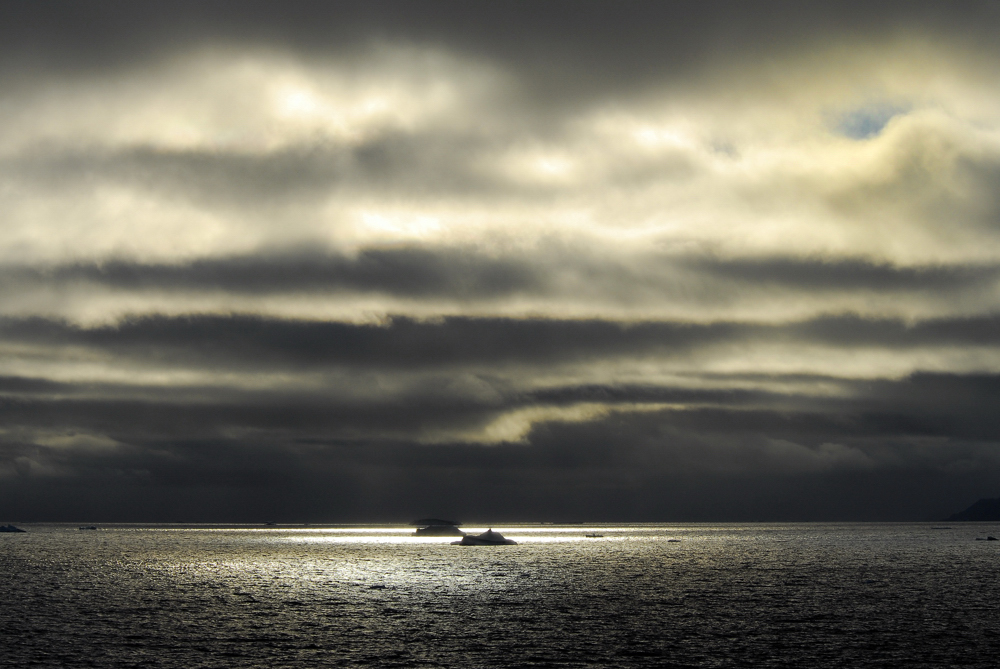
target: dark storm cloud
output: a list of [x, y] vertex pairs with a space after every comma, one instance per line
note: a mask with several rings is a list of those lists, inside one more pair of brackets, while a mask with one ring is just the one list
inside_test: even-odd
[[[231, 432], [239, 432], [243, 442], [295, 443], [299, 440], [325, 438], [329, 440], [414, 439], [422, 429], [443, 428], [477, 428], [496, 415], [498, 407], [478, 404], [471, 398], [456, 396], [426, 396], [389, 397], [370, 400], [351, 398], [327, 398], [318, 393], [306, 396], [300, 393], [217, 393], [221, 398], [202, 399], [185, 397], [185, 388], [175, 388], [172, 395], [154, 390], [155, 400], [129, 399], [89, 399], [7, 398], [0, 401], [0, 412], [6, 424], [55, 431], [77, 431], [100, 434], [122, 443], [144, 442], [153, 439], [189, 439], [217, 438]], [[142, 388], [132, 388], [132, 397], [142, 394]]]
[[102, 434], [122, 443], [144, 443], [150, 440], [216, 438], [236, 429], [246, 442], [269, 441], [288, 444], [318, 442], [412, 439], [425, 429], [456, 430], [478, 428], [505, 412], [526, 408], [600, 402], [609, 405], [662, 404], [721, 407], [713, 411], [662, 412], [656, 415], [692, 429], [707, 426], [719, 432], [738, 430], [737, 420], [752, 425], [803, 431], [806, 424], [832, 428], [819, 412], [801, 419], [799, 423], [757, 407], [780, 406], [787, 410], [822, 412], [843, 408], [847, 404], [822, 397], [775, 392], [634, 385], [567, 386], [527, 392], [512, 388], [483, 399], [462, 391], [462, 386], [449, 386], [450, 378], [442, 373], [418, 385], [365, 397], [318, 391], [307, 393], [295, 389], [245, 390], [180, 385], [167, 389], [160, 386], [54, 383], [28, 378], [5, 379], [0, 400], [0, 417], [9, 425]]
[[45, 379], [32, 378], [16, 376], [2, 376], [0, 379], [0, 393], [51, 393], [61, 391], [72, 391], [75, 387], [71, 384], [67, 384], [55, 382]]
[[204, 259], [184, 263], [154, 264], [118, 260], [44, 267], [19, 267], [10, 265], [0, 271], [7, 285], [22, 288], [90, 284], [117, 289], [197, 292], [224, 290], [232, 294], [350, 292], [447, 299], [499, 298], [517, 295], [547, 296], [584, 289], [595, 294], [640, 297], [645, 290], [659, 295], [693, 293], [710, 302], [724, 283], [745, 292], [779, 290], [812, 294], [846, 292], [952, 295], [988, 291], [996, 285], [1000, 271], [995, 265], [960, 265], [901, 267], [861, 260], [783, 257], [729, 259], [638, 254], [623, 258], [604, 258], [566, 248], [549, 247], [514, 255], [499, 256], [459, 247], [412, 246], [392, 248], [368, 248], [347, 256], [306, 251]]
[[692, 258], [683, 260], [696, 271], [703, 272], [708, 276], [720, 277], [755, 285], [772, 285], [809, 291], [859, 290], [876, 292], [883, 291], [942, 291], [983, 288], [988, 287], [1000, 277], [1000, 267], [970, 265], [901, 267], [857, 259], [838, 259], [787, 257], [766, 258], [702, 259]]
[[736, 337], [752, 326], [733, 324], [696, 325], [652, 323], [629, 325], [606, 321], [557, 321], [545, 319], [447, 318], [435, 323], [397, 317], [385, 325], [290, 321], [247, 316], [193, 316], [180, 318], [152, 317], [130, 320], [113, 327], [83, 328], [43, 319], [7, 320], [0, 325], [0, 338], [56, 346], [87, 346], [123, 355], [148, 356], [223, 365], [357, 365], [389, 368], [512, 362], [551, 363], [600, 355], [621, 355], [706, 344]]
[[[460, 509], [466, 523], [548, 520], [553, 521], [704, 521], [724, 517], [731, 521], [790, 520], [937, 520], [950, 513], [955, 502], [989, 489], [988, 479], [997, 475], [997, 467], [981, 466], [978, 473], [945, 473], [931, 465], [892, 470], [777, 473], [755, 472], [754, 478], [722, 472], [695, 478], [632, 456], [627, 461], [602, 432], [577, 435], [585, 440], [571, 468], [562, 447], [475, 450], [459, 447], [421, 447], [417, 453], [404, 446], [336, 447], [290, 452], [227, 442], [204, 442], [170, 445], [189, 457], [169, 460], [139, 449], [129, 458], [102, 463], [74, 454], [60, 454], [59, 464], [72, 471], [89, 460], [88, 475], [18, 480], [0, 490], [0, 499], [16, 518], [102, 519], [138, 522], [262, 522], [266, 521], [319, 523], [367, 521], [407, 523], [422, 509]], [[641, 464], [640, 476], [626, 466], [608, 467], [612, 463]], [[674, 443], [678, 449], [696, 447], [697, 443]], [[976, 456], [975, 449], [963, 449], [962, 455]]]
[[541, 267], [511, 258], [495, 258], [458, 249], [405, 248], [401, 249], [367, 249], [349, 257], [308, 252], [199, 260], [185, 264], [153, 265], [118, 261], [41, 269], [8, 270], [11, 280], [29, 283], [70, 285], [83, 282], [130, 290], [205, 291], [224, 290], [234, 293], [262, 294], [325, 291], [350, 291], [384, 293], [409, 297], [486, 298], [542, 290], [546, 282]]
[[[76, 500], [106, 517], [123, 519], [200, 520], [261, 520], [253, 514], [288, 513], [290, 519], [326, 522], [362, 517], [398, 521], [410, 518], [413, 504], [465, 509], [467, 521], [483, 517], [536, 520], [539, 507], [556, 520], [674, 519], [695, 520], [722, 517], [741, 519], [935, 519], [961, 490], [983, 489], [1000, 470], [1000, 422], [968, 429], [969, 407], [933, 402], [937, 392], [982, 394], [997, 389], [996, 376], [919, 375], [897, 382], [882, 382], [849, 400], [830, 400], [823, 409], [791, 410], [779, 396], [771, 397], [772, 408], [715, 407], [616, 415], [586, 423], [541, 423], [532, 431], [529, 443], [492, 448], [453, 444], [415, 446], [407, 440], [336, 437], [337, 424], [362, 425], [364, 420], [329, 405], [330, 415], [271, 398], [270, 408], [256, 403], [238, 407], [124, 402], [41, 402], [0, 405], [5, 425], [38, 426], [57, 432], [63, 425], [48, 418], [57, 415], [82, 433], [107, 430], [115, 445], [46, 441], [6, 435], [0, 441], [0, 470], [21, 472], [5, 496], [35, 480], [34, 490]], [[196, 506], [221, 494], [244, 505]], [[238, 440], [220, 434], [235, 425], [247, 430]], [[114, 509], [121, 497], [132, 495], [139, 505]], [[86, 492], [84, 482], [104, 481], [101, 490]], [[922, 488], [921, 503], [900, 504]], [[160, 504], [160, 496], [173, 496], [174, 504]]]
[[[786, 393], [755, 390], [674, 388], [659, 386], [569, 386], [530, 393], [534, 402], [561, 403], [585, 401], [643, 403], [668, 403], [690, 407], [682, 410], [669, 410], [616, 420], [651, 425], [667, 425], [691, 434], [737, 436], [747, 434], [762, 434], [775, 439], [788, 439], [814, 448], [829, 440], [847, 441], [861, 439], [888, 444], [894, 439], [923, 438], [945, 438], [990, 444], [1000, 438], [1000, 418], [987, 410], [1000, 389], [1000, 378], [995, 375], [969, 375], [917, 373], [900, 380], [886, 381], [835, 379], [831, 381], [840, 389], [836, 395], [798, 391]], [[1000, 459], [1000, 447], [989, 445], [996, 455]]]
[[479, 156], [496, 150], [501, 141], [461, 129], [429, 129], [419, 133], [385, 130], [361, 142], [332, 140], [297, 144], [265, 153], [218, 149], [166, 149], [153, 146], [133, 146], [117, 150], [88, 147], [57, 150], [43, 142], [0, 164], [0, 170], [20, 182], [54, 188], [85, 187], [103, 183], [124, 184], [194, 202], [252, 209], [262, 203], [311, 200], [347, 193], [434, 196], [444, 194], [460, 198], [491, 197], [502, 199], [531, 196], [531, 192], [484, 173], [473, 164]]
[[[279, 8], [268, 2], [241, 2], [237, 11], [227, 2], [140, 3], [119, 1], [96, 4], [76, 2], [4, 3], [0, 32], [7, 59], [69, 69], [114, 67], [182, 48], [194, 48], [206, 42], [293, 45], [301, 51], [350, 53], [371, 40], [407, 40], [429, 44], [442, 43], [466, 53], [480, 54], [518, 66], [522, 74], [549, 87], [549, 97], [566, 100], [588, 88], [643, 85], [669, 71], [689, 73], [721, 55], [746, 57], [783, 47], [802, 46], [831, 35], [860, 36], [916, 27], [957, 36], [984, 49], [995, 46], [989, 20], [997, 18], [995, 4], [988, 2], [935, 3], [928, 2], [840, 3], [826, 5], [783, 2], [750, 5], [734, 1], [703, 3], [506, 2], [475, 5], [457, 1], [328, 3], [322, 2], [287, 2]], [[586, 80], [565, 76], [574, 71]]]
[[450, 317], [428, 322], [396, 317], [385, 324], [358, 324], [278, 320], [252, 316], [192, 316], [188, 317], [145, 317], [127, 320], [115, 326], [86, 328], [38, 318], [0, 321], [0, 340], [45, 346], [90, 348], [138, 360], [195, 364], [219, 368], [309, 368], [338, 366], [398, 369], [519, 364], [541, 365], [593, 361], [605, 358], [687, 355], [700, 348], [756, 343], [821, 344], [829, 347], [899, 349], [918, 347], [1000, 346], [1000, 316], [953, 319], [937, 319], [910, 324], [894, 319], [875, 319], [852, 316], [832, 316], [785, 324], [652, 322], [625, 324], [613, 321]]

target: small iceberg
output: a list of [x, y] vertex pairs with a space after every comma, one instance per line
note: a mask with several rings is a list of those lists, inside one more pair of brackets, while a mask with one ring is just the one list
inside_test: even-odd
[[500, 533], [490, 529], [483, 533], [478, 535], [466, 535], [459, 541], [450, 542], [452, 545], [477, 546], [510, 545], [517, 545], [516, 541], [506, 538]]
[[457, 521], [446, 520], [434, 518], [417, 519], [409, 524], [418, 526], [414, 533], [414, 536], [452, 536], [465, 537], [466, 533], [457, 528], [461, 523]]
[[0, 526], [0, 532], [13, 533], [23, 533], [27, 531], [19, 528], [13, 525], [9, 524], [4, 526]]

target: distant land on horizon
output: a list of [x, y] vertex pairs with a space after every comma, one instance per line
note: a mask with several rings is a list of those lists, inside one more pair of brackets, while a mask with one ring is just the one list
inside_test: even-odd
[[962, 511], [952, 515], [944, 520], [957, 522], [966, 521], [1000, 521], [1000, 498], [992, 499], [982, 498], [969, 507]]

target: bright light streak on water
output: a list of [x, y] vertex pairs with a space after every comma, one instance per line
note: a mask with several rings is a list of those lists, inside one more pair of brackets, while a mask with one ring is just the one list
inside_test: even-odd
[[[549, 665], [579, 666], [800, 667], [994, 667], [1000, 646], [999, 584], [1000, 542], [975, 541], [999, 530], [996, 525], [956, 524], [944, 531], [925, 524], [857, 525], [654, 525], [493, 526], [520, 545], [496, 547], [452, 547], [452, 537], [414, 537], [412, 527], [160, 527], [106, 526], [94, 532], [60, 525], [27, 525], [28, 534], [0, 535], [0, 570], [3, 592], [0, 620], [4, 666], [134, 667], [431, 666], [455, 667]], [[487, 527], [464, 527], [473, 534]]]

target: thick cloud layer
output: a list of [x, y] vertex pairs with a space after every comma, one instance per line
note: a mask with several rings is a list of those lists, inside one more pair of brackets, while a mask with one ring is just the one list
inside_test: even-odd
[[154, 4], [5, 4], [0, 11], [0, 513], [13, 519], [384, 521], [436, 514], [473, 520], [935, 519], [999, 492], [1000, 428], [992, 408], [1000, 388], [1000, 89], [996, 86], [998, 12], [992, 3], [843, 5], [761, 4], [435, 3]]

